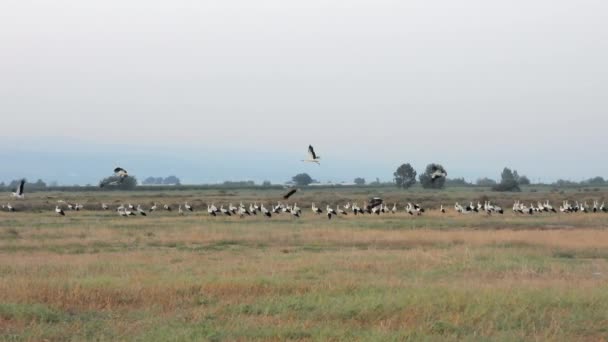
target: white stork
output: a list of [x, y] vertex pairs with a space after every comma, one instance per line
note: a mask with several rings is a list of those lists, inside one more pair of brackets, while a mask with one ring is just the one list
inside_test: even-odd
[[316, 207], [314, 201], [311, 206], [311, 208], [313, 212], [313, 213], [318, 214], [324, 213], [323, 212], [320, 208]]
[[302, 160], [304, 162], [308, 162], [315, 163], [318, 165], [320, 165], [320, 156], [319, 156], [316, 154], [312, 145], [309, 145], [308, 150], [308, 159]]
[[211, 205], [208, 204], [207, 207], [208, 214], [215, 217], [216, 215], [216, 210], [215, 206]]
[[19, 184], [19, 185], [15, 191], [11, 194], [13, 198], [20, 199], [24, 198], [24, 191], [25, 179], [22, 179]]
[[63, 210], [57, 205], [55, 209], [56, 214], [63, 216], [65, 216], [65, 214]]
[[232, 215], [230, 210], [224, 208], [222, 204], [220, 207], [220, 212], [226, 216], [230, 216]]
[[261, 211], [266, 217], [270, 218], [272, 215], [268, 209], [262, 204], [261, 207]]
[[144, 212], [146, 211], [142, 209], [140, 205], [137, 205], [137, 212], [141, 214], [143, 216], [147, 216], [146, 212]]
[[447, 173], [444, 169], [440, 167], [434, 166], [434, 167], [431, 171], [430, 177], [431, 175], [431, 181], [433, 182], [440, 178], [444, 178], [447, 177]]

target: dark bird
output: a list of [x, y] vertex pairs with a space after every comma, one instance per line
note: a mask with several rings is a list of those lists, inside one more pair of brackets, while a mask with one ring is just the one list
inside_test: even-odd
[[283, 199], [287, 200], [288, 199], [299, 190], [295, 188], [291, 188], [293, 189], [290, 189], [287, 193], [283, 195]]

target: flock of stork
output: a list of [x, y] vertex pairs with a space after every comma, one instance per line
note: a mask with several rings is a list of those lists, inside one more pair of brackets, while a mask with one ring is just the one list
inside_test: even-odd
[[[301, 217], [302, 211], [296, 202], [292, 205], [284, 204], [279, 201], [276, 205], [271, 205], [268, 209], [264, 204], [258, 205], [257, 202], [246, 206], [241, 202], [238, 207], [230, 203], [226, 208], [221, 204], [219, 208], [212, 204], [207, 204], [207, 213], [211, 216], [237, 216], [241, 217], [259, 215], [269, 218], [274, 215], [288, 214], [295, 218]], [[396, 202], [390, 207], [384, 204], [382, 198], [375, 197], [361, 207], [356, 203], [347, 203], [333, 208], [328, 204], [324, 210], [313, 203], [311, 205], [311, 211], [317, 215], [325, 214], [328, 219], [337, 216], [345, 216], [351, 213], [355, 215], [372, 214], [378, 215], [390, 213], [394, 214], [399, 211]], [[504, 214], [503, 208], [497, 205], [493, 205], [490, 201], [485, 201], [484, 204], [470, 202], [466, 207], [456, 202], [453, 209], [458, 213], [465, 214], [477, 213], [496, 214]], [[560, 213], [573, 213], [580, 212], [587, 213], [608, 212], [604, 202], [600, 205], [596, 200], [591, 207], [585, 202], [572, 205], [565, 200], [559, 208]], [[558, 213], [548, 200], [543, 203], [532, 204], [528, 206], [517, 200], [513, 206], [513, 212], [517, 214]], [[116, 208], [117, 213], [122, 217], [135, 216], [145, 216], [161, 208], [155, 203], [147, 210], [138, 205], [121, 205]], [[105, 183], [101, 183], [100, 187], [120, 185], [128, 175], [128, 171], [118, 166], [114, 171], [114, 179]], [[70, 210], [79, 211], [85, 208], [82, 204], [73, 204], [60, 200], [54, 209], [57, 215], [65, 216], [64, 205]], [[404, 208], [405, 212], [412, 216], [421, 216], [426, 210], [419, 204], [408, 203]], [[320, 164], [320, 157], [315, 152], [313, 147], [309, 144], [308, 151], [308, 158], [301, 161]], [[17, 199], [24, 199], [24, 192], [25, 180], [21, 180], [18, 187], [12, 192], [11, 196]], [[181, 203], [176, 210], [179, 215], [194, 211], [194, 207], [185, 201], [183, 208]], [[443, 169], [434, 169], [431, 174], [432, 181], [448, 175]], [[291, 187], [282, 197], [286, 201], [299, 190]], [[13, 213], [16, 209], [8, 203], [1, 208]], [[163, 204], [162, 209], [169, 212], [173, 211], [171, 205]], [[101, 203], [101, 210], [111, 210], [107, 204]], [[447, 212], [442, 204], [439, 209], [442, 214]]]
[[[573, 206], [569, 201], [565, 200], [559, 207], [559, 213], [575, 213], [579, 212], [584, 213], [596, 213], [601, 212], [608, 213], [608, 209], [604, 202], [600, 205], [598, 200], [594, 200], [592, 206], [588, 205], [587, 202], [581, 202], [580, 204], [577, 200]], [[531, 204], [528, 206], [519, 201], [515, 201], [512, 211], [517, 214], [525, 214], [532, 215], [538, 213], [557, 213], [558, 211], [550, 204], [549, 199], [543, 203], [538, 201], [537, 205]], [[458, 213], [467, 214], [475, 212], [484, 212], [489, 214], [496, 213], [503, 214], [504, 210], [498, 206], [492, 205], [490, 201], [486, 201], [483, 205], [479, 202], [475, 206], [472, 202], [468, 205], [466, 207], [461, 205], [457, 202], [454, 208]], [[442, 212], [444, 212], [443, 207], [442, 208]]]

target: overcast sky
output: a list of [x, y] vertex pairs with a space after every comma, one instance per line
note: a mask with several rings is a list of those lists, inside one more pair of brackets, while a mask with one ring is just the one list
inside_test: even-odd
[[[28, 148], [30, 152], [52, 153], [50, 146], [79, 153], [78, 162], [103, 165], [96, 152], [102, 150], [121, 165], [129, 165], [130, 151], [137, 150], [143, 155], [173, 157], [172, 165], [197, 166], [191, 182], [221, 179], [226, 174], [221, 165], [234, 165], [233, 179], [253, 177], [246, 169], [257, 169], [256, 178], [264, 179], [265, 168], [278, 181], [310, 167], [292, 162], [304, 158], [307, 144], [313, 143], [326, 163], [319, 169], [310, 169], [319, 178], [352, 180], [355, 176], [390, 178], [393, 170], [402, 162], [412, 161], [419, 170], [430, 162], [443, 162], [451, 176], [475, 177], [488, 175], [498, 177], [501, 167], [512, 166], [535, 179], [580, 178], [608, 174], [605, 152], [608, 123], [608, 2], [599, 0], [523, 0], [501, 1], [475, 0], [344, 1], [328, 0], [258, 0], [186, 1], [124, 0], [85, 1], [79, 0], [4, 0], [0, 6], [0, 116], [3, 128], [0, 140], [5, 147]], [[32, 157], [27, 166], [43, 174], [48, 162]], [[0, 177], [17, 177], [25, 172], [13, 166]], [[164, 170], [140, 169], [140, 176], [159, 175]]]

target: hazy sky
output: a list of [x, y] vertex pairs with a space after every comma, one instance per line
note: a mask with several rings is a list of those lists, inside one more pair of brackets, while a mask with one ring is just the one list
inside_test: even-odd
[[[300, 171], [311, 171], [320, 179], [352, 178], [360, 175], [388, 179], [399, 163], [410, 161], [420, 170], [429, 162], [442, 162], [453, 176], [475, 177], [486, 175], [498, 177], [501, 167], [512, 166], [535, 179], [579, 178], [608, 174], [605, 152], [608, 123], [608, 3], [604, 0], [523, 0], [501, 1], [475, 0], [346, 1], [326, 0], [289, 1], [285, 0], [160, 1], [4, 0], [0, 6], [0, 113], [3, 145], [47, 155], [61, 151], [67, 162], [94, 165], [114, 164], [140, 166], [139, 176], [162, 175], [163, 170], [131, 161], [136, 156], [161, 156], [181, 174], [196, 172], [189, 181], [254, 178], [262, 179], [283, 180]], [[15, 166], [3, 166], [0, 177], [14, 177], [36, 170], [44, 180], [49, 161], [20, 155], [28, 166], [27, 172]], [[319, 169], [298, 162], [311, 142], [326, 161]], [[87, 179], [77, 165], [73, 171]], [[233, 173], [225, 173], [224, 166], [231, 165]], [[2, 156], [11, 157], [9, 148]]]

